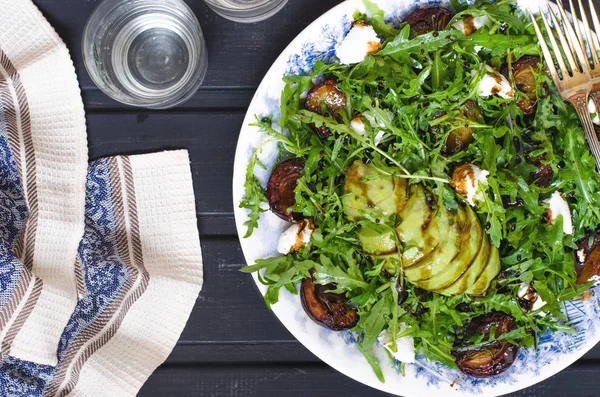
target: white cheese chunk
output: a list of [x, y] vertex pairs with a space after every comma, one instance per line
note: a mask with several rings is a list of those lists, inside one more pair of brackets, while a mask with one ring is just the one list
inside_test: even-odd
[[474, 17], [468, 16], [459, 21], [456, 22], [451, 26], [455, 29], [461, 31], [464, 35], [469, 35], [482, 27], [490, 24], [491, 22], [490, 18], [486, 15], [481, 15], [483, 16], [478, 16]]
[[456, 168], [453, 174], [453, 185], [458, 194], [464, 197], [467, 202], [472, 206], [476, 206], [478, 202], [484, 201], [484, 190], [488, 183], [489, 171], [481, 169], [475, 165], [466, 163]]
[[528, 284], [523, 283], [520, 286], [519, 290], [517, 294], [518, 298], [522, 300], [526, 300], [530, 302], [529, 311], [535, 311], [541, 308], [546, 305], [546, 302], [542, 300], [538, 293], [533, 287]]
[[361, 62], [370, 54], [377, 52], [381, 46], [381, 42], [372, 26], [366, 25], [360, 22], [356, 22], [344, 39], [335, 46], [336, 54], [342, 64], [350, 65]]
[[360, 113], [359, 115], [352, 119], [350, 125], [351, 129], [356, 133], [362, 136], [366, 135], [366, 129], [361, 117]]
[[[367, 133], [364, 123], [362, 119], [364, 118], [369, 124], [372, 128], [375, 127], [384, 128], [386, 125], [384, 121], [380, 119], [376, 119], [376, 117], [368, 111], [366, 111], [358, 115], [351, 120], [350, 126], [353, 131], [361, 136], [365, 136]], [[381, 143], [385, 136], [385, 131], [379, 130], [374, 138], [373, 142], [376, 147]], [[386, 114], [390, 122], [393, 118], [393, 113], [386, 109]]]
[[382, 142], [385, 135], [385, 131], [381, 130], [380, 130], [375, 137], [373, 142], [375, 146], [380, 146], [378, 145]]
[[[507, 79], [495, 69], [488, 65], [486, 65], [486, 72], [481, 79], [478, 88], [480, 97], [487, 97], [493, 95], [497, 95], [505, 99], [510, 99], [514, 98], [514, 91], [511, 85]], [[475, 75], [474, 70], [471, 75]]]
[[567, 201], [566, 201], [559, 191], [555, 191], [547, 202], [548, 206], [547, 215], [549, 221], [553, 224], [558, 216], [562, 214], [563, 222], [563, 232], [566, 234], [573, 234], [573, 226], [571, 214]]
[[304, 220], [294, 224], [289, 228], [283, 232], [279, 239], [278, 246], [278, 252], [284, 255], [286, 255], [292, 252], [299, 250], [305, 246], [310, 242], [314, 227], [310, 220]]
[[[414, 338], [410, 336], [404, 336], [396, 339], [396, 352], [392, 351], [392, 334], [388, 328], [380, 333], [378, 340], [386, 350], [388, 350], [395, 359], [404, 363], [415, 363], [415, 353]], [[402, 323], [399, 328], [398, 336], [407, 329], [406, 324]]]

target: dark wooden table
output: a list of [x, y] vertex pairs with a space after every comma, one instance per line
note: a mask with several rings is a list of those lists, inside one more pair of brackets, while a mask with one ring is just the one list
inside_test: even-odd
[[[170, 148], [185, 148], [190, 151], [205, 269], [205, 284], [181, 339], [168, 359], [149, 380], [140, 393], [140, 397], [219, 396], [317, 397], [344, 396], [378, 396], [387, 395], [362, 385], [328, 367], [297, 342], [265, 306], [251, 277], [237, 271], [245, 264], [234, 225], [231, 184], [235, 146], [245, 112], [255, 90], [271, 64], [290, 41], [311, 22], [340, 1], [336, 0], [291, 0], [281, 13], [269, 20], [256, 24], [237, 24], [215, 15], [201, 0], [186, 0], [198, 16], [205, 35], [209, 52], [209, 70], [201, 90], [188, 102], [172, 110], [152, 111], [127, 107], [108, 98], [93, 85], [83, 66], [80, 48], [84, 23], [100, 0], [34, 0], [70, 48], [78, 74], [86, 107], [91, 159], [116, 154], [144, 152]], [[531, 397], [600, 396], [600, 347], [596, 347], [568, 369], [544, 382], [514, 395]]]

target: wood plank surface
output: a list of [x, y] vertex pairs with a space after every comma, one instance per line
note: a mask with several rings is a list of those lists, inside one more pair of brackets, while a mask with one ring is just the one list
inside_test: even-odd
[[[165, 365], [158, 370], [142, 389], [140, 396], [166, 397], [175, 396], [249, 397], [258, 396], [288, 397], [327, 396], [360, 397], [379, 397], [392, 395], [369, 388], [339, 373], [323, 364], [280, 363], [275, 365], [257, 363], [250, 365], [244, 363], [225, 365], [212, 363], [204, 365]], [[512, 397], [543, 397], [552, 396], [575, 397], [598, 397], [598, 368], [595, 364], [582, 363], [571, 367], [536, 386], [508, 395]], [[442, 392], [430, 397], [446, 397]]]
[[145, 111], [96, 111], [87, 112], [88, 138], [91, 159], [117, 154], [150, 152], [159, 150], [187, 148], [190, 154], [197, 202], [197, 210], [201, 213], [232, 213], [233, 206], [231, 190], [231, 183], [233, 172], [233, 158], [239, 132], [245, 112], [241, 111], [200, 111], [186, 112], [178, 110], [157, 112]]
[[[81, 36], [87, 18], [100, 0], [34, 0], [70, 48], [79, 78], [86, 109], [90, 155], [92, 159], [118, 154], [144, 153], [159, 150], [185, 148], [190, 151], [205, 270], [205, 284], [181, 338], [168, 360], [150, 379], [140, 393], [140, 397], [177, 397], [181, 396], [238, 397], [254, 396], [279, 397], [309, 396], [313, 397], [350, 396], [370, 397], [387, 395], [345, 377], [320, 361], [294, 338], [265, 306], [251, 277], [238, 271], [245, 264], [235, 229], [231, 185], [235, 147], [246, 109], [260, 81], [277, 56], [298, 33], [324, 12], [340, 2], [336, 0], [290, 0], [284, 10], [270, 20], [255, 24], [234, 23], [217, 16], [200, 0], [186, 0], [198, 17], [205, 35], [209, 54], [209, 69], [202, 87], [191, 100], [173, 110], [153, 111], [128, 107], [109, 98], [94, 86], [84, 68], [81, 56]], [[600, 347], [596, 347], [570, 368], [544, 382], [512, 395], [522, 397], [600, 396]]]

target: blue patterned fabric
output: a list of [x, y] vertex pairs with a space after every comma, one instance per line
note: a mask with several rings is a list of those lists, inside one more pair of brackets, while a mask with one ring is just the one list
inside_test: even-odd
[[[0, 397], [44, 396], [56, 376], [57, 370], [72, 351], [75, 343], [84, 332], [90, 332], [90, 328], [115, 300], [131, 276], [129, 269], [119, 255], [117, 247], [117, 226], [112, 194], [112, 179], [108, 160], [102, 159], [90, 164], [87, 177], [86, 205], [85, 212], [86, 218], [84, 235], [78, 251], [78, 258], [82, 265], [87, 295], [80, 300], [62, 336], [58, 350], [59, 363], [56, 368], [22, 361], [9, 356], [3, 358], [0, 362]], [[19, 279], [24, 267], [16, 258], [13, 252], [17, 240], [24, 227], [28, 213], [16, 167], [7, 141], [6, 124], [0, 110], [0, 306], [6, 303]]]
[[2, 105], [0, 98], [0, 307], [4, 307], [20, 279], [23, 267], [14, 255], [14, 248], [17, 238], [24, 228], [28, 212], [21, 187], [21, 183], [14, 160], [11, 156], [6, 133], [7, 127]]
[[117, 253], [116, 219], [111, 198], [111, 185], [110, 172], [107, 160], [102, 159], [91, 164], [88, 173], [86, 197], [86, 219], [84, 236], [79, 249], [79, 259], [83, 265], [85, 284], [88, 295], [80, 300], [74, 313], [62, 337], [59, 347], [59, 360], [63, 359], [68, 350], [69, 345], [92, 323], [103, 313], [130, 276], [129, 271]]

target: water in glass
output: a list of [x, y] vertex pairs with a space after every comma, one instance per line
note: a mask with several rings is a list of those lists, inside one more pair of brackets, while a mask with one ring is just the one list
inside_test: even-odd
[[284, 7], [288, 0], [204, 0], [217, 13], [226, 18], [238, 22], [257, 22], [271, 17]]
[[[201, 31], [196, 19], [184, 3], [179, 0], [154, 1], [150, 0], [132, 0], [126, 1], [108, 0], [100, 6], [96, 13], [103, 11], [102, 18], [95, 22], [91, 17], [84, 39], [84, 53], [91, 51], [92, 58], [86, 58], [86, 65], [94, 81], [112, 97], [125, 103], [156, 108], [169, 107], [181, 102], [189, 97], [198, 87], [206, 69], [206, 53]], [[101, 9], [108, 2], [106, 9]]]

